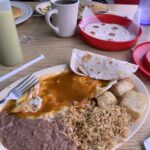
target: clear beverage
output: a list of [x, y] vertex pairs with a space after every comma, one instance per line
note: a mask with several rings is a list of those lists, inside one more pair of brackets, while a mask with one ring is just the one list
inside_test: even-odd
[[17, 33], [16, 28], [14, 21], [12, 12], [11, 7], [10, 9], [5, 11], [6, 10], [0, 11], [0, 62], [5, 65], [9, 66], [13, 66], [17, 64], [22, 62], [22, 54], [20, 44], [19, 42]]
[[141, 24], [146, 25], [150, 25], [150, 0], [140, 0], [140, 4], [139, 8], [141, 9], [141, 21], [140, 19]]

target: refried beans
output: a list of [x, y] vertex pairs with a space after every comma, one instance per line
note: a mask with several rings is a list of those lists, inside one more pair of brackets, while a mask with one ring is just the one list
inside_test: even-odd
[[6, 148], [9, 150], [77, 150], [77, 148], [74, 142], [67, 136], [67, 132], [65, 128], [62, 124], [57, 121], [48, 122], [41, 119], [33, 120], [29, 119], [17, 118], [13, 115], [9, 115], [5, 112], [1, 113], [0, 114], [0, 141], [4, 146]]

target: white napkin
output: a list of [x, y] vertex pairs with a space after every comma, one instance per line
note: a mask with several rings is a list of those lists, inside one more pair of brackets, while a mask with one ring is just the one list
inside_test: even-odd
[[84, 29], [85, 24], [89, 24], [90, 22], [89, 23], [89, 18], [92, 18], [93, 22], [100, 23], [101, 22], [91, 10], [86, 6], [83, 11], [82, 18], [82, 23], [79, 24], [80, 27], [83, 31]]

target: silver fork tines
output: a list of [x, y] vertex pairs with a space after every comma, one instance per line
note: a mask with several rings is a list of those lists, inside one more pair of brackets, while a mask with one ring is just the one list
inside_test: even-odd
[[31, 87], [35, 85], [38, 81], [36, 77], [32, 74], [28, 76], [13, 90], [20, 93], [21, 95], [25, 92]]
[[11, 90], [6, 98], [0, 101], [0, 104], [6, 101], [11, 100], [16, 100], [23, 94], [36, 84], [38, 83], [38, 81], [37, 77], [33, 74], [32, 74], [30, 75], [29, 75], [19, 83], [16, 87]]

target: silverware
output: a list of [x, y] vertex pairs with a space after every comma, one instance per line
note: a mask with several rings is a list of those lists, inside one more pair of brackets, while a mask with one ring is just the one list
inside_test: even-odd
[[36, 75], [30, 74], [32, 75], [29, 75], [15, 87], [11, 90], [6, 98], [0, 101], [0, 105], [1, 104], [7, 101], [12, 100], [18, 100], [18, 98], [33, 86], [38, 83], [38, 79], [34, 76]]

